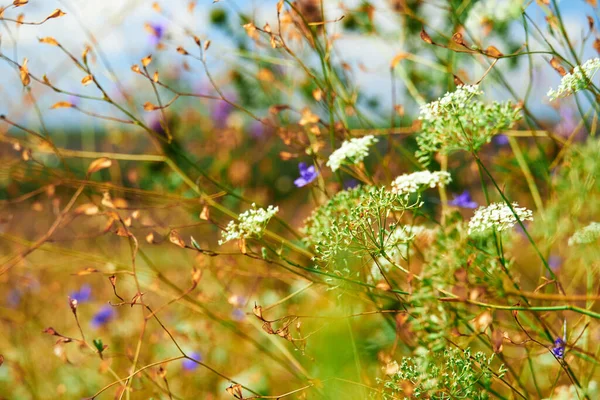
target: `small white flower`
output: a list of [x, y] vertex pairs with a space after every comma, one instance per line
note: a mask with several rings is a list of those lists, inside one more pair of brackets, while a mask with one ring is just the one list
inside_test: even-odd
[[587, 61], [583, 64], [574, 68], [572, 72], [563, 76], [561, 82], [556, 90], [550, 89], [547, 94], [551, 101], [552, 101], [558, 98], [566, 97], [586, 88], [588, 86], [595, 74], [600, 68], [600, 58], [595, 58]]
[[354, 164], [361, 162], [368, 155], [369, 147], [379, 140], [372, 135], [368, 135], [361, 138], [354, 138], [343, 142], [340, 148], [334, 151], [330, 156], [326, 164], [328, 166], [335, 172], [343, 163], [348, 162]]
[[280, 209], [271, 205], [266, 209], [256, 208], [256, 204], [252, 203], [252, 208], [240, 214], [238, 218], [238, 222], [230, 221], [222, 234], [223, 238], [219, 243], [221, 245], [229, 241], [239, 239], [245, 239], [251, 237], [260, 238], [262, 235], [269, 221]]
[[[511, 228], [518, 222], [509, 206], [505, 203], [493, 203], [486, 207], [481, 207], [477, 209], [469, 222], [468, 234], [470, 235], [477, 232], [484, 232], [490, 229], [500, 232]], [[532, 211], [522, 207], [518, 207], [518, 203], [513, 203], [512, 206], [520, 221], [533, 220]]]
[[451, 177], [449, 173], [444, 171], [431, 172], [426, 170], [408, 174], [400, 175], [391, 184], [392, 187], [391, 191], [396, 194], [409, 196], [409, 195], [428, 188], [432, 188], [446, 185], [451, 181]]
[[576, 244], [588, 244], [594, 242], [600, 238], [600, 223], [596, 222], [593, 222], [585, 227], [575, 232], [575, 234], [570, 238], [568, 242], [569, 246]]
[[416, 155], [423, 164], [428, 165], [434, 153], [448, 153], [456, 150], [477, 151], [492, 139], [497, 133], [513, 126], [520, 118], [520, 107], [513, 105], [510, 101], [486, 103], [482, 102], [479, 98], [483, 93], [477, 85], [462, 85], [457, 87], [455, 91], [447, 93], [437, 100], [421, 106], [419, 118], [421, 122], [421, 128], [417, 138], [418, 149]]
[[444, 116], [450, 110], [454, 110], [464, 108], [474, 96], [478, 96], [484, 93], [476, 85], [462, 85], [457, 87], [455, 91], [445, 93], [443, 97], [433, 102], [425, 104], [420, 107], [420, 114], [419, 119], [425, 121], [432, 121], [439, 117]]

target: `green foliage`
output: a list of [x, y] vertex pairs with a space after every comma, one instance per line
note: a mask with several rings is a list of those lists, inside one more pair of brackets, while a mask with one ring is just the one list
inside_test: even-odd
[[430, 163], [432, 154], [440, 152], [446, 154], [456, 150], [463, 150], [476, 153], [484, 144], [489, 143], [493, 136], [500, 132], [513, 126], [520, 118], [519, 108], [514, 106], [511, 102], [495, 102], [488, 104], [475, 99], [484, 93], [476, 86], [459, 86], [456, 91], [446, 93], [443, 97], [436, 101], [422, 106], [420, 112], [421, 129], [417, 139], [419, 149], [416, 154], [420, 161], [426, 165]]
[[[494, 373], [491, 366], [494, 356], [487, 357], [483, 352], [478, 352], [472, 355], [470, 349], [462, 350], [453, 348], [441, 351], [433, 352], [422, 349], [418, 349], [415, 356], [402, 359], [398, 372], [391, 377], [384, 385], [388, 390], [384, 395], [384, 399], [395, 399], [400, 398], [409, 399], [413, 398], [442, 400], [459, 399], [486, 400], [490, 398], [489, 391]], [[500, 378], [504, 375], [503, 365], [496, 373]]]
[[315, 246], [318, 260], [329, 266], [335, 265], [336, 261], [345, 260], [344, 263], [385, 254], [404, 243], [403, 239], [398, 239], [396, 231], [404, 229], [400, 220], [404, 212], [418, 208], [420, 204], [418, 201], [412, 204], [403, 196], [393, 193], [384, 187], [364, 186], [359, 186], [355, 188], [339, 192], [323, 205], [314, 211], [310, 217], [306, 220], [304, 230], [306, 243]]

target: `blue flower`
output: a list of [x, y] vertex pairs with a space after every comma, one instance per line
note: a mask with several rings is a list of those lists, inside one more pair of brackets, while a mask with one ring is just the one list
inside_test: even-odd
[[561, 266], [562, 262], [562, 261], [561, 257], [555, 255], [551, 255], [548, 259], [548, 264], [553, 271], [556, 271]]
[[308, 166], [302, 162], [297, 166], [299, 167], [300, 177], [293, 182], [298, 187], [302, 187], [307, 185], [316, 179], [319, 174], [315, 169], [314, 165]]
[[558, 337], [554, 340], [554, 345], [551, 351], [556, 358], [562, 359], [564, 356], [565, 348], [566, 344], [562, 338]]
[[150, 41], [153, 46], [154, 46], [158, 45], [160, 41], [163, 37], [165, 32], [165, 27], [163, 24], [157, 23], [154, 23], [146, 25], [147, 29], [150, 33]]
[[494, 143], [499, 146], [503, 146], [509, 143], [508, 138], [506, 135], [500, 134], [498, 135], [496, 135], [493, 139]]
[[90, 285], [86, 284], [85, 284], [77, 291], [73, 292], [68, 296], [72, 299], [75, 300], [79, 303], [89, 301], [91, 298], [91, 289]]
[[447, 204], [454, 206], [464, 208], [468, 208], [473, 209], [478, 207], [478, 203], [477, 203], [473, 201], [469, 192], [465, 190], [461, 194], [457, 196], [455, 195], [452, 201], [451, 201]]
[[232, 312], [231, 315], [232, 319], [239, 322], [239, 321], [243, 321], [245, 318], [245, 314], [243, 310], [239, 308], [235, 308]]
[[106, 324], [115, 317], [115, 312], [112, 306], [108, 305], [104, 305], [93, 317], [91, 323], [92, 327], [96, 329]]
[[346, 190], [355, 188], [355, 187], [359, 186], [360, 182], [354, 179], [348, 179], [343, 182], [343, 186]]
[[[183, 369], [187, 370], [188, 371], [193, 371], [200, 365], [195, 362], [191, 360], [186, 358], [187, 359], [184, 359], [182, 363]], [[188, 353], [188, 357], [192, 358], [192, 359], [197, 361], [200, 362], [202, 361], [202, 357], [199, 353], [195, 352]]]
[[229, 116], [235, 109], [235, 108], [231, 103], [236, 101], [235, 95], [229, 95], [229, 97], [225, 97], [229, 102], [223, 100], [219, 100], [216, 102], [212, 111], [212, 117], [216, 126], [219, 128], [225, 128], [227, 120]]

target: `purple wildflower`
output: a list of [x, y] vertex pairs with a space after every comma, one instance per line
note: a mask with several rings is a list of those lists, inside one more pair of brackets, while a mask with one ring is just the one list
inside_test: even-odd
[[307, 185], [315, 180], [319, 174], [316, 170], [314, 165], [307, 166], [304, 162], [298, 164], [300, 175], [300, 177], [293, 182], [298, 187], [302, 187]]
[[245, 314], [243, 310], [239, 308], [236, 308], [232, 311], [231, 316], [234, 321], [235, 321], [239, 322], [244, 320], [245, 318]]
[[108, 305], [104, 305], [94, 316], [91, 322], [92, 327], [96, 329], [106, 324], [115, 317], [115, 313], [112, 306]]
[[548, 259], [548, 264], [553, 271], [556, 271], [561, 266], [562, 262], [562, 258], [556, 255], [551, 255]]
[[81, 101], [81, 98], [77, 96], [73, 95], [69, 95], [67, 99], [67, 101], [71, 104], [76, 107], [80, 105]]
[[508, 138], [506, 135], [500, 134], [498, 135], [496, 135], [493, 139], [494, 143], [499, 146], [504, 146], [508, 144]]
[[352, 189], [360, 185], [359, 181], [358, 181], [354, 179], [348, 179], [343, 182], [343, 185], [344, 189]]
[[448, 203], [449, 205], [458, 207], [462, 208], [466, 208], [473, 209], [478, 207], [478, 203], [472, 200], [470, 193], [466, 190], [459, 195], [454, 195], [454, 196], [453, 200]]
[[20, 290], [15, 288], [10, 291], [7, 296], [7, 300], [8, 304], [11, 308], [16, 308], [20, 303], [22, 294]]
[[560, 122], [557, 124], [556, 129], [557, 134], [563, 137], [567, 138], [573, 134], [575, 138], [578, 133], [582, 132], [581, 128], [577, 130], [578, 124], [575, 113], [572, 108], [561, 108], [559, 111], [560, 118]]
[[252, 138], [256, 140], [262, 139], [265, 135], [266, 131], [265, 127], [263, 123], [255, 120], [251, 123], [249, 131]]
[[163, 24], [159, 23], [150, 23], [152, 24], [147, 24], [146, 27], [150, 34], [150, 43], [154, 46], [158, 45], [160, 41], [163, 37], [165, 32], [165, 27]]
[[78, 291], [72, 292], [69, 296], [71, 299], [75, 300], [79, 303], [89, 301], [91, 297], [91, 289], [90, 285], [86, 284], [85, 284]]
[[551, 350], [552, 354], [557, 358], [561, 359], [565, 357], [564, 356], [565, 348], [566, 344], [562, 338], [558, 337], [557, 337], [554, 342], [553, 348]]
[[[183, 360], [182, 365], [183, 369], [187, 370], [188, 371], [193, 371], [200, 365], [195, 362], [187, 358]], [[201, 362], [202, 358], [200, 354], [196, 352], [192, 352], [187, 356], [194, 360]]]
[[[235, 108], [229, 103], [223, 100], [218, 100], [215, 105], [212, 111], [212, 117], [216, 126], [219, 128], [225, 127], [227, 119], [231, 113]], [[229, 100], [227, 101], [233, 102], [234, 100], [229, 97], [225, 97]]]

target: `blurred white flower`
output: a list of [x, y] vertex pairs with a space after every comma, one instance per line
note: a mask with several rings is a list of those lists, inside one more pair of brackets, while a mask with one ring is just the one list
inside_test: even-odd
[[593, 222], [585, 227], [575, 232], [573, 236], [568, 241], [569, 246], [576, 244], [588, 244], [594, 242], [600, 238], [600, 223], [596, 222]]
[[514, 213], [506, 203], [493, 203], [486, 207], [481, 207], [476, 210], [474, 215], [469, 222], [468, 234], [471, 235], [472, 233], [483, 232], [492, 229], [499, 232], [512, 228], [517, 222], [517, 218], [515, 218], [515, 212], [520, 221], [533, 220], [532, 211], [523, 207], [519, 207], [517, 203], [513, 203], [512, 206]]
[[451, 181], [451, 177], [449, 173], [444, 171], [431, 172], [426, 170], [408, 174], [404, 174], [397, 177], [391, 184], [392, 188], [391, 191], [396, 194], [409, 196], [408, 195], [428, 188], [432, 188], [446, 185]]
[[240, 214], [238, 218], [238, 222], [230, 221], [222, 234], [223, 239], [218, 241], [220, 245], [232, 240], [243, 239], [251, 237], [260, 238], [269, 221], [280, 209], [271, 205], [266, 209], [260, 208], [256, 208], [256, 204], [252, 203], [252, 208]]
[[368, 154], [370, 146], [379, 140], [372, 135], [368, 135], [361, 138], [354, 138], [348, 141], [344, 141], [339, 149], [335, 150], [330, 156], [326, 164], [328, 166], [334, 171], [340, 168], [340, 166], [346, 162], [353, 164], [356, 164], [362, 161]]
[[600, 58], [595, 58], [587, 61], [583, 64], [574, 68], [572, 72], [563, 76], [557, 90], [550, 89], [547, 94], [551, 101], [571, 95], [583, 89], [587, 88], [595, 74], [600, 68]]

